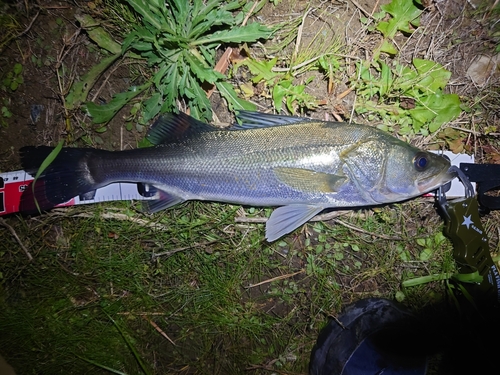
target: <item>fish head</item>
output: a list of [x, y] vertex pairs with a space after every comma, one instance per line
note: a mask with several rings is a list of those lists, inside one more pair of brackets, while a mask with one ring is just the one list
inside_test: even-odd
[[455, 174], [450, 171], [451, 166], [450, 161], [442, 156], [426, 151], [421, 150], [401, 141], [397, 141], [388, 148], [387, 159], [383, 173], [383, 177], [379, 182], [377, 192], [373, 198], [381, 203], [409, 199], [426, 193], [434, 190], [445, 184], [455, 178]]

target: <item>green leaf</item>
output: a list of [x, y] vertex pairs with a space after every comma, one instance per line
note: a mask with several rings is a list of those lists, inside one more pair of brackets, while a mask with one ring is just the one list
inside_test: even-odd
[[272, 92], [273, 103], [276, 110], [279, 114], [281, 112], [283, 99], [287, 93], [289, 87], [291, 86], [292, 82], [291, 80], [284, 80], [278, 83], [273, 87]]
[[416, 108], [409, 110], [411, 117], [418, 121], [422, 123], [426, 123], [432, 121], [435, 117], [437, 115], [428, 108], [419, 105]]
[[390, 55], [396, 55], [398, 52], [396, 48], [395, 49], [394, 44], [387, 40], [383, 40], [379, 51], [384, 52]]
[[115, 61], [120, 57], [120, 54], [114, 54], [116, 55], [109, 56], [100, 61], [97, 65], [93, 66], [81, 79], [80, 81], [74, 83], [71, 88], [69, 94], [65, 97], [66, 108], [70, 110], [77, 108], [80, 104], [86, 100], [89, 92], [93, 87], [103, 72]]
[[429, 260], [432, 256], [433, 252], [431, 249], [427, 248], [421, 252], [419, 257], [421, 261], [425, 261]]
[[444, 124], [453, 120], [458, 117], [461, 113], [460, 102], [458, 95], [454, 94], [442, 94], [441, 100], [431, 106], [431, 107], [437, 114], [433, 121], [429, 125], [429, 130], [431, 133], [435, 132]]
[[444, 273], [440, 274], [436, 274], [425, 276], [415, 278], [403, 281], [402, 283], [403, 287], [411, 287], [420, 285], [436, 281], [445, 280], [449, 279], [452, 276], [451, 273]]
[[144, 114], [143, 118], [144, 122], [148, 122], [149, 121], [153, 118], [160, 112], [162, 101], [162, 94], [159, 92], [155, 92], [157, 93], [152, 94], [150, 98], [144, 102]]
[[250, 58], [243, 60], [240, 64], [248, 67], [253, 75], [256, 75], [252, 79], [252, 83], [257, 83], [263, 80], [267, 82], [272, 80], [279, 75], [279, 74], [272, 71], [277, 62], [277, 57], [276, 57], [269, 61], [258, 61], [254, 59]]
[[188, 74], [187, 79], [187, 83], [185, 93], [185, 95], [192, 99], [191, 106], [191, 115], [197, 119], [207, 121], [211, 121], [212, 117], [212, 113], [211, 106], [210, 102], [206, 95], [205, 91], [200, 86], [198, 81], [192, 76]]
[[190, 43], [191, 46], [196, 46], [202, 44], [236, 43], [251, 42], [261, 39], [268, 39], [273, 34], [273, 30], [256, 22], [255, 22], [245, 26], [234, 27], [228, 30], [222, 30], [214, 33], [207, 37], [196, 40]]
[[20, 63], [16, 63], [13, 68], [13, 72], [16, 76], [17, 75], [21, 74], [23, 70], [23, 66]]
[[416, 240], [417, 244], [421, 246], [425, 246], [426, 244], [425, 238], [419, 238], [417, 239]]
[[483, 276], [481, 276], [477, 271], [474, 272], [465, 274], [460, 274], [458, 273], [453, 275], [452, 278], [460, 282], [467, 283], [481, 283], [483, 280]]
[[447, 70], [440, 64], [432, 61], [420, 59], [414, 59], [413, 64], [419, 75], [423, 77], [418, 84], [419, 88], [423, 91], [428, 91], [434, 93], [441, 89], [445, 87], [451, 77], [451, 72]]
[[245, 100], [239, 98], [236, 93], [231, 84], [225, 82], [217, 81], [216, 86], [221, 96], [225, 98], [231, 111], [243, 110], [254, 111], [256, 110], [256, 105]]
[[132, 99], [138, 95], [150, 86], [152, 82], [147, 82], [140, 86], [136, 86], [132, 87], [126, 92], [116, 94], [113, 98], [108, 104], [104, 105], [96, 105], [95, 103], [89, 102], [85, 103], [85, 108], [88, 114], [92, 117], [93, 123], [103, 123], [107, 122], [112, 119], [117, 112], [126, 104]]
[[154, 14], [159, 10], [154, 8], [154, 3], [153, 5], [152, 1], [150, 6], [145, 0], [127, 0], [128, 3], [142, 16], [144, 20], [151, 24], [154, 27], [159, 30], [161, 29], [163, 25], [159, 20], [159, 17], [155, 17]]
[[38, 179], [48, 167], [55, 159], [62, 149], [62, 148], [64, 144], [64, 140], [60, 140], [58, 144], [49, 154], [43, 161], [40, 165], [36, 174], [34, 178], [34, 180], [32, 184], [32, 192], [35, 199], [35, 204], [37, 209], [40, 214], [41, 210], [38, 203], [36, 199], [35, 190], [35, 186]]
[[222, 74], [208, 67], [201, 62], [200, 59], [188, 51], [185, 51], [184, 56], [185, 59], [188, 63], [190, 67], [192, 72], [196, 75], [200, 82], [204, 82], [205, 81], [212, 84], [218, 80], [225, 78]]
[[[267, 2], [267, 0], [262, 0], [256, 5], [255, 6], [255, 1], [247, 1], [243, 2], [244, 6], [238, 14], [234, 17], [233, 18], [233, 25], [240, 25], [247, 16], [252, 9], [253, 9], [251, 15], [253, 15], [257, 13], [264, 7]], [[227, 9], [226, 10], [230, 11], [233, 9]]]
[[92, 40], [100, 47], [114, 54], [119, 54], [122, 49], [121, 45], [114, 41], [111, 37], [109, 33], [105, 31], [103, 27], [99, 26], [99, 22], [95, 21], [90, 15], [76, 13], [75, 18], [80, 22], [80, 26], [84, 29]]
[[381, 62], [381, 75], [380, 94], [381, 96], [385, 96], [390, 90], [392, 86], [392, 74], [391, 70], [388, 65], [383, 62]]
[[416, 108], [409, 110], [411, 117], [424, 124], [428, 123], [428, 128], [431, 133], [435, 132], [444, 124], [451, 121], [460, 115], [461, 112], [459, 96], [455, 94], [443, 94], [439, 91], [438, 93], [424, 97], [422, 100], [421, 104], [417, 105]]
[[390, 3], [382, 6], [380, 8], [388, 13], [393, 17], [387, 22], [381, 22], [377, 25], [377, 29], [382, 32], [385, 38], [392, 39], [396, 34], [398, 30], [402, 31], [406, 33], [411, 33], [412, 31], [408, 25], [412, 24], [416, 27], [419, 23], [418, 18], [422, 12], [422, 10], [416, 7], [414, 2], [410, 0], [394, 0]]
[[188, 5], [192, 5], [190, 1], [182, 0], [169, 0], [169, 4], [172, 8], [172, 9], [175, 14], [175, 19], [177, 27], [176, 33], [185, 37], [187, 37], [186, 31], [191, 28], [191, 19], [192, 18], [188, 19], [189, 14], [188, 9]]

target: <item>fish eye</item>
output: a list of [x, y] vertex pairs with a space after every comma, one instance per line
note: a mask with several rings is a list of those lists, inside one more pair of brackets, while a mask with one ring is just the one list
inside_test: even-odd
[[421, 171], [425, 170], [428, 166], [429, 164], [429, 160], [425, 152], [420, 152], [416, 154], [413, 160], [414, 166], [417, 171]]

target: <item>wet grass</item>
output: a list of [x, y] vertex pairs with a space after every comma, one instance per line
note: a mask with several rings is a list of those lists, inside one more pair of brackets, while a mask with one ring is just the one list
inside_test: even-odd
[[[401, 279], [436, 271], [441, 272], [446, 251], [438, 250], [426, 261], [419, 260], [421, 250], [414, 238], [432, 235], [441, 228], [434, 226], [431, 230], [422, 228], [415, 233], [404, 233], [405, 227], [388, 221], [388, 216], [407, 226], [417, 204], [411, 203], [345, 215], [339, 223], [327, 222], [311, 223], [304, 228], [307, 238], [300, 231], [272, 245], [262, 241], [264, 228], [262, 224], [235, 224], [234, 220], [238, 207], [219, 204], [192, 203], [152, 216], [137, 213], [134, 206], [118, 203], [60, 210], [34, 219], [11, 218], [7, 221], [20, 235], [20, 240], [32, 251], [35, 261], [28, 263], [18, 245], [11, 237], [1, 243], [2, 269], [2, 291], [0, 324], [2, 353], [19, 372], [76, 373], [90, 372], [143, 373], [266, 373], [271, 370], [306, 374], [310, 352], [320, 330], [331, 316], [336, 316], [346, 303], [369, 296], [406, 298], [416, 304], [430, 290], [442, 299], [443, 284], [436, 283], [407, 290], [401, 288]], [[142, 219], [141, 223], [105, 218], [120, 213]], [[432, 210], [429, 203], [421, 203], [419, 209]], [[160, 229], [148, 227], [151, 223], [164, 226]], [[37, 358], [36, 364], [25, 359]]]

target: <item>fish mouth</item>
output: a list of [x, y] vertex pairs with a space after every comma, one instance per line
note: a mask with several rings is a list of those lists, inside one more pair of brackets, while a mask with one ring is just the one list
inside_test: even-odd
[[462, 175], [466, 178], [462, 171], [455, 166], [451, 166], [449, 169], [437, 175], [435, 175], [427, 179], [418, 182], [418, 189], [422, 195], [423, 194], [435, 190], [451, 181], [455, 178], [460, 178], [457, 169], [459, 170]]

